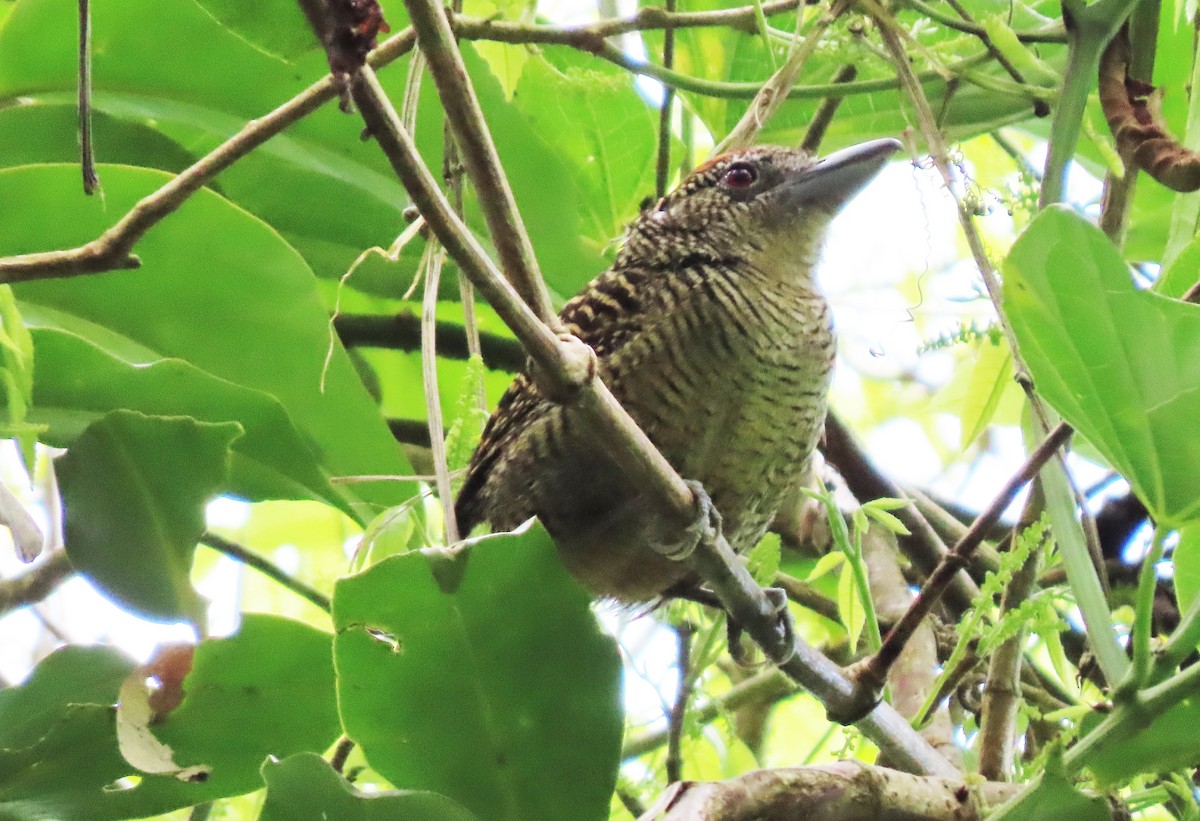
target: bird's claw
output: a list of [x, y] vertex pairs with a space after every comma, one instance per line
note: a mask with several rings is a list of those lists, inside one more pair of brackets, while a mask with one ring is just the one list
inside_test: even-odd
[[[780, 649], [779, 657], [773, 659], [775, 664], [780, 665], [787, 663], [795, 653], [795, 635], [786, 592], [782, 588], [766, 587], [763, 591], [773, 611], [778, 636], [777, 645]], [[730, 617], [727, 622], [727, 638], [730, 655], [734, 662], [743, 667], [750, 666], [742, 649], [740, 638], [745, 629]]]
[[661, 556], [674, 561], [683, 561], [689, 557], [700, 543], [705, 541], [710, 542], [715, 541], [721, 530], [722, 519], [708, 494], [700, 483], [692, 480], [684, 480], [688, 487], [692, 490], [697, 508], [696, 518], [682, 532], [679, 538], [671, 542], [663, 540], [652, 540], [652, 546]]

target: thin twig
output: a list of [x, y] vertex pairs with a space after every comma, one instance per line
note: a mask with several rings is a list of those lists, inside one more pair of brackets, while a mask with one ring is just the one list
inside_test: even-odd
[[[718, 696], [694, 708], [691, 712], [691, 720], [698, 725], [704, 725], [749, 705], [775, 703], [796, 693], [798, 688], [793, 681], [776, 669], [768, 668], [736, 684]], [[668, 741], [668, 730], [664, 728], [628, 736], [622, 748], [622, 760], [628, 760], [643, 755], [663, 746]]]
[[1068, 440], [1073, 431], [1067, 424], [1061, 424], [1031, 452], [1024, 464], [1005, 484], [989, 505], [978, 517], [961, 539], [931, 574], [913, 604], [887, 634], [879, 651], [856, 668], [861, 678], [868, 686], [878, 687], [886, 678], [887, 672], [914, 631], [936, 603], [957, 571], [966, 565], [971, 553], [1023, 488]]
[[[659, 113], [657, 154], [656, 161], [656, 198], [660, 199], [665, 195], [670, 175], [670, 158], [672, 115], [675, 101], [675, 90], [669, 86], [663, 86], [663, 98]], [[662, 60], [664, 68], [670, 70], [674, 66], [675, 29], [667, 29], [664, 33]], [[666, 0], [665, 6], [668, 12], [675, 12], [675, 0]]]
[[[420, 317], [415, 314], [404, 312], [391, 315], [355, 314], [341, 314], [334, 319], [334, 328], [345, 347], [372, 347], [408, 351], [418, 351], [421, 343], [421, 330]], [[480, 353], [488, 368], [516, 373], [524, 367], [526, 359], [524, 351], [519, 342], [510, 337], [492, 333], [479, 333]], [[471, 354], [469, 337], [465, 326], [442, 319], [436, 323], [437, 344], [440, 356], [452, 359], [467, 359]]]
[[341, 775], [349, 756], [355, 746], [355, 742], [347, 736], [343, 735], [338, 741], [330, 758], [330, 765], [333, 770]]
[[[0, 283], [6, 283], [94, 274], [112, 270], [137, 268], [141, 262], [131, 251], [148, 230], [177, 209], [193, 194], [234, 163], [295, 122], [337, 97], [338, 92], [332, 78], [327, 76], [267, 115], [250, 122], [235, 135], [140, 201], [97, 239], [73, 249], [26, 254], [0, 259]], [[368, 58], [371, 64], [383, 65], [394, 60], [412, 48], [415, 38], [410, 29], [381, 44]]]
[[665, 764], [667, 784], [682, 781], [682, 744], [684, 733], [684, 722], [694, 686], [694, 681], [690, 658], [691, 640], [695, 632], [694, 628], [686, 622], [675, 627], [677, 643], [677, 667], [678, 679], [677, 692], [668, 716], [667, 754]]
[[443, 510], [446, 544], [454, 544], [460, 539], [454, 507], [454, 501], [446, 450], [437, 370], [436, 317], [438, 291], [445, 254], [444, 248], [434, 243], [428, 243], [423, 264], [425, 275], [425, 287], [422, 312], [422, 341], [421, 352], [423, 383], [426, 403], [427, 423], [439, 501]]
[[829, 10], [819, 17], [801, 43], [792, 50], [784, 64], [763, 84], [746, 111], [726, 137], [715, 147], [713, 153], [717, 154], [745, 147], [753, 143], [757, 135], [788, 97], [789, 91], [795, 86], [797, 77], [810, 56], [814, 53], [824, 33], [848, 8], [849, 0], [832, 0]]
[[[831, 96], [822, 101], [814, 113], [799, 147], [811, 154], [816, 154], [824, 137], [826, 130], [831, 123], [844, 98]], [[840, 67], [832, 80], [834, 84], [843, 85], [853, 81], [857, 75], [857, 69], [851, 63]]]
[[246, 547], [208, 530], [201, 537], [200, 542], [216, 551], [235, 559], [245, 565], [253, 568], [274, 581], [328, 613], [331, 612], [331, 599], [311, 586], [297, 579], [269, 560]]
[[78, 24], [79, 32], [78, 55], [78, 111], [82, 182], [84, 193], [90, 195], [98, 189], [100, 185], [96, 170], [92, 132], [92, 48], [91, 44], [92, 28], [89, 0], [78, 0]]
[[[985, 29], [975, 35], [988, 50], [999, 65], [1018, 83], [1025, 84], [1025, 78], [1021, 73], [994, 44], [989, 33]], [[959, 0], [945, 0], [966, 23], [976, 24], [968, 11]]]
[[822, 593], [812, 584], [782, 572], [777, 572], [772, 582], [774, 586], [784, 590], [790, 600], [834, 622], [838, 622], [840, 617], [836, 601]]
[[[987, 36], [986, 28], [969, 20], [957, 19], [920, 0], [902, 0], [901, 4], [910, 8], [948, 28], [981, 37]], [[1016, 32], [1017, 39], [1024, 43], [1067, 43], [1067, 35], [1061, 25], [1054, 24], [1041, 29]]]

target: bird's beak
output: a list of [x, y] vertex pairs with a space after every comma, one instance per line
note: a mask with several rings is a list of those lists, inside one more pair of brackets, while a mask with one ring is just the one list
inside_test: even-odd
[[903, 145], [897, 140], [888, 138], [870, 141], [840, 150], [816, 161], [813, 165], [789, 175], [781, 185], [782, 193], [789, 205], [798, 206], [815, 203], [835, 210], [839, 209], [860, 192], [879, 172], [891, 157]]

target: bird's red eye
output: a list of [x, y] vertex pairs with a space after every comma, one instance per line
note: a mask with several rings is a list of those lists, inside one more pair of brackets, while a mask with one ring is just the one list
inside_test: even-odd
[[731, 189], [745, 189], [753, 185], [758, 180], [758, 172], [754, 165], [743, 162], [738, 162], [730, 166], [725, 172], [721, 181]]

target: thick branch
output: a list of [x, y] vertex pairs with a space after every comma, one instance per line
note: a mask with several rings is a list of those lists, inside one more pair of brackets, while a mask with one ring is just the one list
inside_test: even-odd
[[914, 776], [879, 766], [868, 766], [853, 760], [820, 766], [757, 770], [723, 782], [688, 782], [670, 787], [641, 819], [645, 821], [715, 821], [719, 819], [754, 819], [758, 821], [791, 821], [798, 818], [837, 819], [841, 821], [970, 821], [984, 818], [986, 806], [998, 803], [1017, 792], [1017, 785], [991, 783], [971, 784], [963, 780]]

